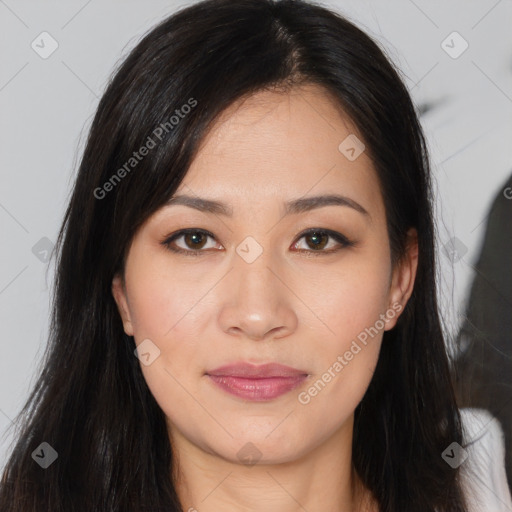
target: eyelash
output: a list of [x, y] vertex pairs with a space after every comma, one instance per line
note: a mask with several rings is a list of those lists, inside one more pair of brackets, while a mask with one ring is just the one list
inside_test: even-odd
[[[327, 250], [318, 250], [298, 249], [295, 251], [302, 253], [307, 253], [312, 256], [317, 256], [335, 253], [344, 248], [356, 246], [356, 242], [350, 240], [345, 236], [338, 232], [327, 229], [315, 228], [311, 228], [301, 233], [296, 241], [293, 245], [296, 245], [300, 239], [308, 235], [316, 234], [327, 235], [341, 245], [341, 247]], [[180, 248], [172, 247], [170, 244], [184, 235], [191, 234], [200, 234], [208, 236], [215, 239], [214, 235], [208, 231], [196, 228], [187, 228], [179, 231], [167, 237], [160, 242], [165, 248], [172, 252], [189, 256], [199, 256], [207, 250], [196, 250], [192, 249], [188, 250]]]

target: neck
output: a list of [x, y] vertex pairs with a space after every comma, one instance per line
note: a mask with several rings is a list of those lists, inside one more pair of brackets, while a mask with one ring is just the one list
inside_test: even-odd
[[312, 450], [293, 460], [273, 462], [271, 457], [263, 458], [255, 465], [245, 465], [199, 447], [181, 435], [177, 429], [170, 427], [170, 436], [175, 464], [174, 484], [183, 509], [188, 512], [211, 512], [220, 510], [226, 512], [300, 512], [318, 510], [336, 510], [342, 512], [368, 512], [368, 493], [352, 467], [352, 421], [345, 425], [329, 439]]

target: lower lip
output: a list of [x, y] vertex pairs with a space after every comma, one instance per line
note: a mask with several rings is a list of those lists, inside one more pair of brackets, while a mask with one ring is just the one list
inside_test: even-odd
[[307, 375], [301, 375], [293, 377], [246, 378], [230, 376], [221, 376], [207, 375], [218, 387], [231, 394], [244, 399], [254, 401], [265, 401], [274, 399], [294, 389], [302, 383], [307, 377]]

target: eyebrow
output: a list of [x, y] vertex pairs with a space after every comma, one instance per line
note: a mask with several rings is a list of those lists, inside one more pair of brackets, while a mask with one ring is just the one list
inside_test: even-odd
[[[371, 221], [371, 216], [367, 210], [357, 202], [348, 197], [336, 194], [305, 197], [289, 201], [285, 203], [285, 215], [296, 214], [327, 206], [342, 206], [351, 208], [362, 214]], [[204, 212], [230, 217], [234, 214], [231, 206], [219, 201], [184, 195], [179, 195], [173, 197], [167, 201], [166, 206], [177, 205], [183, 205]]]

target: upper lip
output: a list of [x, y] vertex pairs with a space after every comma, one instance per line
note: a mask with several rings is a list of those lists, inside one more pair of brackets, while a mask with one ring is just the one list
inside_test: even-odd
[[248, 378], [252, 377], [257, 378], [284, 377], [295, 377], [308, 374], [307, 372], [285, 365], [274, 363], [270, 363], [259, 365], [250, 364], [250, 363], [241, 362], [222, 366], [207, 372], [207, 375], [216, 376], [222, 376], [243, 377]]

